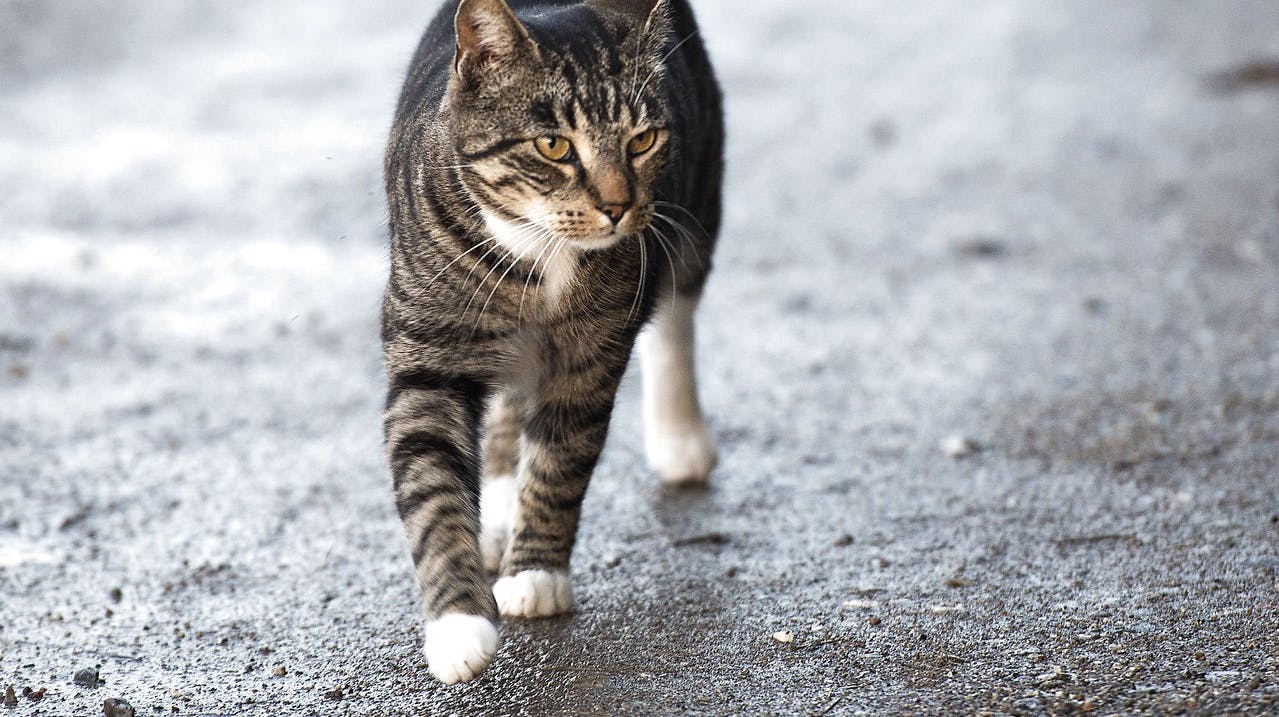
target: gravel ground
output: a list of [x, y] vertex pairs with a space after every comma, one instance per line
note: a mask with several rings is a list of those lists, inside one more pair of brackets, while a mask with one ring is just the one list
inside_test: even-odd
[[[698, 336], [705, 403], [723, 455], [709, 492], [665, 492], [641, 465], [635, 376], [628, 377], [609, 446], [588, 498], [573, 578], [580, 605], [573, 617], [506, 625], [504, 650], [481, 681], [449, 689], [431, 682], [422, 661], [418, 601], [391, 501], [378, 428], [383, 379], [375, 320], [387, 259], [379, 158], [402, 70], [434, 4], [389, 0], [259, 3], [0, 0], [0, 606], [0, 701], [11, 684], [18, 715], [98, 715], [106, 698], [126, 699], [139, 714], [225, 715], [1126, 713], [1279, 713], [1279, 54], [1279, 14], [1272, 0], [863, 0], [696, 0], [727, 93], [730, 133], [726, 225]], [[97, 667], [102, 683], [72, 676]]]

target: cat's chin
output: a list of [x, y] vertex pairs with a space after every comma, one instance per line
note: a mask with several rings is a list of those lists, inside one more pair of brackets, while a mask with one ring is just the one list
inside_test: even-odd
[[625, 240], [632, 240], [637, 239], [644, 229], [631, 232], [612, 232], [592, 237], [582, 238], [573, 238], [568, 241], [570, 245], [580, 250], [596, 251], [610, 248]]
[[575, 238], [570, 240], [570, 245], [577, 249], [585, 251], [597, 251], [607, 249], [613, 247], [626, 237], [620, 234], [609, 234], [598, 237], [588, 238]]

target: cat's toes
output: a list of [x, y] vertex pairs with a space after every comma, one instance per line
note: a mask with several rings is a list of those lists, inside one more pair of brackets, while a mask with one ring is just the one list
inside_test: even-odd
[[491, 663], [500, 642], [496, 626], [486, 617], [454, 613], [445, 615], [426, 624], [424, 649], [431, 673], [444, 684], [452, 684], [467, 681], [476, 677]]
[[649, 466], [669, 484], [696, 484], [705, 483], [718, 458], [715, 445], [704, 423], [698, 422], [679, 425], [669, 425], [649, 430], [645, 437], [646, 454]]
[[494, 596], [501, 614], [514, 617], [548, 617], [571, 612], [573, 605], [572, 590], [568, 575], [561, 571], [527, 570], [514, 575], [500, 578], [493, 587]]
[[499, 569], [502, 558], [509, 540], [518, 500], [518, 484], [515, 478], [510, 476], [486, 478], [482, 486], [480, 504], [481, 523], [480, 544], [485, 569], [491, 573], [496, 573]]

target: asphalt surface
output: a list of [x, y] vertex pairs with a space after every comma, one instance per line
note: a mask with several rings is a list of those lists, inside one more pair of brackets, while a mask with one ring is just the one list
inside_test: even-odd
[[[399, 79], [433, 2], [0, 2], [0, 688], [15, 686], [18, 715], [98, 715], [106, 698], [128, 699], [140, 715], [812, 714], [1279, 713], [1279, 67], [1279, 11], [1271, 0], [1037, 0], [697, 1], [706, 39], [725, 86], [730, 133], [725, 228], [699, 326], [704, 402], [723, 455], [708, 492], [665, 492], [642, 466], [636, 376], [627, 377], [608, 448], [588, 498], [572, 576], [580, 608], [569, 618], [504, 625], [505, 646], [479, 682], [447, 689], [430, 680], [420, 650], [420, 613], [380, 447], [381, 363], [375, 320], [387, 261], [379, 160]], [[982, 449], [954, 459], [938, 443], [957, 435]], [[104, 685], [75, 685], [73, 673], [97, 665]]]

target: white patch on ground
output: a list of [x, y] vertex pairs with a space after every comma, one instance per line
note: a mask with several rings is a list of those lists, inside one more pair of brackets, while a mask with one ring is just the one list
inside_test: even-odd
[[482, 672], [491, 662], [499, 646], [499, 636], [496, 626], [486, 618], [474, 615], [448, 614], [430, 622], [426, 625], [424, 650], [432, 674], [443, 683], [450, 684], [471, 680]]
[[512, 476], [485, 478], [482, 488], [480, 503], [481, 522], [480, 543], [485, 569], [491, 572], [497, 572], [510, 537], [518, 502], [518, 481]]
[[500, 613], [512, 617], [548, 617], [567, 613], [573, 609], [572, 589], [567, 573], [560, 571], [529, 570], [498, 579], [493, 589]]
[[2, 543], [0, 547], [0, 569], [7, 569], [29, 564], [51, 565], [60, 563], [61, 559], [55, 554], [28, 544], [12, 543]]
[[963, 458], [971, 455], [981, 450], [981, 446], [975, 441], [962, 435], [955, 434], [943, 438], [939, 443], [940, 449], [948, 456], [955, 459]]

